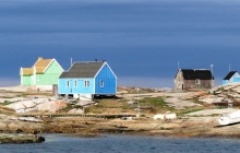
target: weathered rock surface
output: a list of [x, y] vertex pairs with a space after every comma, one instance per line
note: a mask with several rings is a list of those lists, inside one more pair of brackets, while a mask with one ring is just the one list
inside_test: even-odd
[[0, 133], [0, 144], [13, 143], [21, 144], [22, 143], [39, 143], [45, 141], [45, 138], [41, 136], [37, 136], [33, 134], [20, 134], [4, 133]]
[[13, 103], [9, 105], [5, 106], [8, 108], [14, 109], [17, 113], [24, 113], [33, 112], [42, 111], [49, 112], [53, 112], [53, 113], [67, 106], [67, 103], [65, 102], [54, 99], [42, 98], [38, 98], [40, 99], [35, 99], [24, 101]]

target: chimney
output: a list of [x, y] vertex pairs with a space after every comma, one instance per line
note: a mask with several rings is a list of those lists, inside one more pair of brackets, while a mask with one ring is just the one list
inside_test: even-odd
[[38, 57], [38, 61], [43, 60], [43, 57]]

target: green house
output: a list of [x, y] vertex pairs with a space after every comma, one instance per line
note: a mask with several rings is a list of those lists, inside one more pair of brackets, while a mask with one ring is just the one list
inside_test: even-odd
[[25, 68], [21, 67], [20, 72], [21, 81], [21, 85], [31, 87], [41, 88], [52, 89], [52, 86], [58, 84], [58, 79], [62, 72], [64, 71], [60, 64], [58, 63], [56, 59], [44, 59], [41, 57], [39, 57], [35, 63], [31, 68]]

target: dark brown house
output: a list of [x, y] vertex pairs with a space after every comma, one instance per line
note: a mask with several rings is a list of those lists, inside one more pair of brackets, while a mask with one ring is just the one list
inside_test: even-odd
[[175, 77], [174, 84], [175, 82], [175, 89], [178, 90], [184, 90], [188, 91], [199, 90], [205, 90], [210, 89], [213, 87], [214, 83], [214, 77], [211, 71], [212, 70], [200, 69], [179, 69]]

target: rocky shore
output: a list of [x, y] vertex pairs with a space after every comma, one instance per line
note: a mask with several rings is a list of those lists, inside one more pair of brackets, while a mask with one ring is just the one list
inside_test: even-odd
[[[83, 137], [93, 137], [108, 133], [147, 135], [152, 136], [160, 136], [181, 137], [185, 138], [190, 137], [240, 137], [240, 124], [220, 127], [216, 120], [221, 115], [239, 110], [240, 102], [239, 98], [229, 96], [229, 90], [218, 89], [212, 94], [209, 92], [184, 92], [180, 93], [170, 92], [153, 92], [152, 90], [140, 89], [141, 94], [137, 93], [133, 88], [123, 88], [116, 99], [99, 99], [90, 102], [80, 101], [72, 101], [68, 99], [60, 99], [52, 96], [50, 92], [20, 91], [13, 91], [11, 88], [10, 91], [2, 90], [0, 96], [2, 103], [0, 107], [0, 133], [7, 133], [2, 135], [0, 139], [0, 143], [25, 143], [42, 142], [32, 133], [68, 133]], [[153, 116], [157, 114], [163, 114], [170, 111], [177, 115], [177, 119], [168, 120], [164, 119], [160, 120], [154, 120]], [[137, 116], [137, 112], [141, 112], [141, 117], [128, 117], [123, 118], [119, 117], [113, 118], [104, 118], [103, 115], [119, 115], [130, 114]], [[237, 94], [238, 88], [235, 87], [230, 90]], [[232, 102], [233, 108], [228, 108], [228, 102]], [[65, 114], [64, 117], [56, 114]], [[32, 114], [29, 117], [25, 114]], [[93, 117], [98, 115], [102, 117]]]
[[[216, 117], [206, 117], [202, 118], [198, 117], [186, 118], [171, 120], [154, 120], [151, 118], [134, 118], [130, 120], [116, 119], [90, 118], [76, 117], [59, 117], [55, 118], [47, 119], [43, 122], [34, 123], [26, 121], [10, 121], [0, 122], [0, 128], [2, 132], [14, 133], [19, 132], [23, 132], [20, 134], [14, 134], [10, 135], [10, 138], [7, 138], [5, 134], [0, 135], [0, 143], [5, 143], [4, 139], [8, 140], [12, 143], [20, 143], [41, 142], [38, 137], [33, 134], [21, 134], [24, 133], [33, 133], [36, 131], [42, 133], [64, 133], [73, 134], [77, 136], [84, 137], [94, 137], [98, 136], [102, 134], [110, 133], [136, 135], [162, 136], [173, 137], [182, 137], [186, 138], [191, 137], [240, 137], [240, 125], [234, 125], [222, 127], [218, 127], [218, 125], [216, 122]], [[13, 135], [15, 139], [10, 139]], [[24, 139], [20, 139], [21, 136]]]
[[22, 134], [10, 133], [1, 133], [0, 136], [0, 144], [10, 144], [8, 143], [14, 144], [31, 143], [40, 143], [46, 140], [45, 139], [45, 138], [41, 136], [37, 136], [34, 134], [24, 134], [20, 133]]

